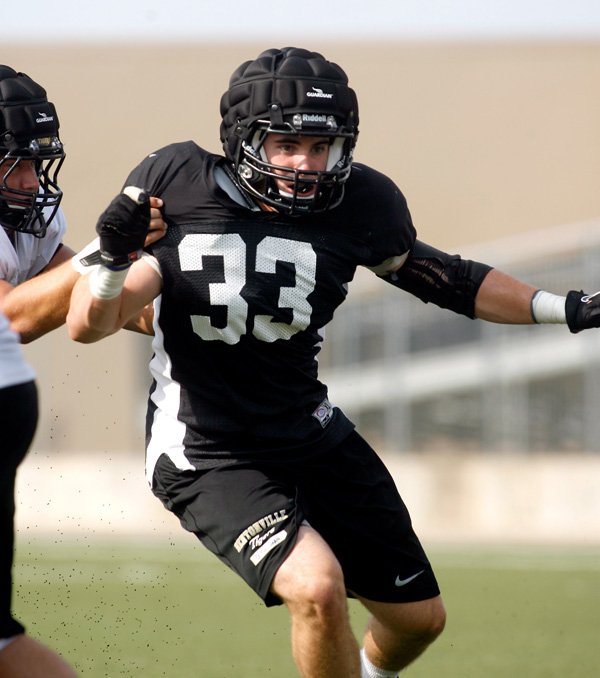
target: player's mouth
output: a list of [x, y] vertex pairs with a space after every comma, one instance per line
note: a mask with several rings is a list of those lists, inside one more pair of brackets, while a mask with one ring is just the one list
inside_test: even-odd
[[289, 190], [293, 187], [287, 182], [277, 181], [278, 189], [281, 195], [291, 199], [304, 200], [313, 198], [317, 190], [317, 186], [313, 183], [305, 183], [300, 181], [295, 184], [295, 190]]

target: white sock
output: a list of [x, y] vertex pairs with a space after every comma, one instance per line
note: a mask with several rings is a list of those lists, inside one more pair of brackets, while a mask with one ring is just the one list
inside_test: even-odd
[[366, 655], [364, 648], [360, 649], [361, 669], [361, 678], [398, 678], [398, 673], [395, 671], [387, 671], [374, 666], [369, 660]]

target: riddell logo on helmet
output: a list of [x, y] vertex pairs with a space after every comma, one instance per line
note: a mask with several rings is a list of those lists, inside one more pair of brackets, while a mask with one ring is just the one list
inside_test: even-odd
[[324, 98], [329, 99], [333, 98], [333, 93], [326, 93], [321, 89], [313, 86], [311, 91], [306, 91], [306, 96], [309, 97]]
[[302, 121], [310, 123], [321, 123], [325, 124], [327, 121], [327, 115], [311, 114], [302, 114]]
[[38, 112], [38, 116], [40, 116], [36, 118], [36, 123], [51, 122], [54, 120], [54, 116], [48, 114], [43, 112]]

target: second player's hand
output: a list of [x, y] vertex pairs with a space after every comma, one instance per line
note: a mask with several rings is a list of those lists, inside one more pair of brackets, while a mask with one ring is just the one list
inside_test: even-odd
[[149, 230], [144, 245], [146, 247], [154, 243], [164, 236], [167, 229], [167, 225], [163, 218], [161, 210], [163, 203], [162, 199], [155, 197], [150, 197], [150, 221]]

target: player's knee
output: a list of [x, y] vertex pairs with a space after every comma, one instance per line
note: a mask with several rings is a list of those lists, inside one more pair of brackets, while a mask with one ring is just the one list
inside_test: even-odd
[[376, 616], [371, 623], [372, 629], [376, 635], [381, 634], [388, 639], [392, 646], [396, 643], [400, 649], [408, 641], [420, 647], [425, 647], [434, 641], [443, 632], [446, 621], [446, 613], [441, 597], [403, 605], [399, 608], [393, 609], [392, 613]]
[[341, 569], [337, 568], [329, 568], [314, 573], [308, 577], [300, 577], [290, 594], [285, 601], [291, 612], [313, 618], [315, 622], [328, 623], [343, 614], [347, 606], [345, 585]]
[[445, 627], [447, 617], [445, 608], [441, 600], [438, 597], [433, 605], [427, 620], [425, 635], [429, 638], [429, 642], [433, 642], [443, 631]]
[[421, 643], [428, 644], [432, 642], [443, 632], [446, 622], [446, 612], [441, 598], [439, 597], [426, 601], [424, 601], [418, 612], [413, 618], [413, 622], [412, 635], [419, 639]]

